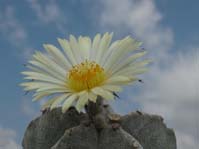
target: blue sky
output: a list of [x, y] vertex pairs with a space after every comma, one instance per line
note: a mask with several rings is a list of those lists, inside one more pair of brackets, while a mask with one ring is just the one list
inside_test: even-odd
[[[122, 99], [113, 104], [115, 111], [122, 113], [127, 113], [138, 108], [150, 113], [155, 113], [163, 115], [168, 125], [176, 130], [177, 137], [179, 148], [184, 149], [188, 148], [193, 149], [197, 148], [198, 142], [199, 119], [195, 117], [197, 112], [198, 101], [197, 87], [199, 83], [199, 65], [198, 61], [199, 41], [199, 21], [198, 17], [199, 11], [199, 1], [195, 0], [177, 0], [173, 1], [165, 0], [123, 0], [122, 2], [119, 0], [70, 0], [66, 1], [62, 0], [57, 1], [53, 0], [46, 1], [32, 0], [24, 0], [20, 1], [8, 0], [0, 0], [0, 66], [1, 70], [0, 77], [0, 142], [4, 139], [4, 147], [0, 149], [11, 148], [19, 148], [24, 131], [27, 125], [39, 112], [40, 103], [31, 103], [31, 95], [24, 95], [23, 89], [17, 85], [23, 81], [20, 72], [25, 70], [24, 65], [35, 50], [43, 50], [42, 43], [50, 43], [58, 46], [56, 39], [58, 37], [68, 38], [69, 34], [80, 35], [87, 35], [92, 37], [97, 33], [114, 32], [114, 39], [121, 38], [129, 34], [144, 42], [144, 47], [150, 52], [149, 56], [155, 60], [151, 69], [150, 73], [143, 76], [145, 83], [141, 85], [137, 84], [131, 87], [127, 87], [121, 95]], [[191, 121], [191, 124], [185, 121]]]

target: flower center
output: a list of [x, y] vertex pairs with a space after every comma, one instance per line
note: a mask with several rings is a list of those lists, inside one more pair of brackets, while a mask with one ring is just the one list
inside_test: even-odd
[[106, 76], [104, 70], [100, 65], [93, 61], [92, 62], [85, 60], [85, 61], [81, 63], [74, 66], [73, 67], [73, 68], [69, 70], [68, 76], [67, 76], [69, 81], [68, 83], [70, 88], [75, 91], [77, 91], [88, 90], [101, 84], [104, 82]]

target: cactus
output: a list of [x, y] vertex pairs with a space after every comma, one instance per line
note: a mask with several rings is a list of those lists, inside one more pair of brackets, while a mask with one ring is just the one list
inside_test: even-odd
[[114, 113], [110, 106], [103, 104], [103, 100], [98, 99], [96, 103], [90, 103], [85, 107], [86, 111], [85, 113], [81, 112], [82, 113], [77, 112], [75, 108], [71, 107], [67, 112], [63, 113], [62, 112], [60, 107], [56, 108], [51, 111], [48, 110], [41, 115], [30, 123], [26, 130], [23, 140], [22, 145], [24, 149], [176, 149], [176, 140], [174, 132], [172, 129], [167, 128], [163, 121], [162, 117], [155, 115], [151, 115], [137, 111], [123, 116]]

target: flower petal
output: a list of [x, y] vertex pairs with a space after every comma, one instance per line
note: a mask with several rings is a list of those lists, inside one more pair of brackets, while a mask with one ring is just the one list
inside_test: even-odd
[[74, 65], [78, 64], [78, 63], [75, 58], [75, 55], [74, 55], [70, 46], [70, 43], [67, 41], [69, 40], [63, 39], [58, 38], [58, 41], [64, 51], [66, 55], [70, 61], [72, 65]]
[[106, 71], [107, 69], [107, 71], [118, 61], [125, 56], [126, 56], [127, 53], [132, 51], [138, 49], [138, 48], [141, 44], [141, 42], [135, 42], [135, 40], [129, 37], [130, 38], [125, 38], [124, 40], [120, 41], [119, 45], [116, 47], [115, 48], [112, 53], [112, 54], [105, 64], [104, 67]]
[[47, 82], [61, 85], [65, 85], [66, 84], [62, 81], [48, 75], [41, 74], [36, 72], [26, 71], [21, 73], [28, 76], [23, 79], [34, 80], [35, 80]]
[[70, 46], [72, 50], [73, 54], [75, 57], [77, 62], [80, 63], [82, 60], [83, 62], [83, 59], [81, 55], [79, 54], [80, 50], [80, 48], [76, 39], [73, 35], [70, 35]]
[[101, 40], [101, 42], [100, 42], [98, 50], [95, 61], [100, 64], [102, 64], [101, 60], [102, 60], [103, 55], [105, 54], [108, 49], [110, 43], [113, 35], [113, 33], [110, 34], [110, 35], [107, 33], [105, 33]]
[[[124, 75], [125, 76], [129, 74], [129, 73], [134, 74], [136, 74], [134, 72], [138, 69], [143, 69], [147, 70], [144, 66], [150, 63], [152, 61], [150, 60], [144, 60], [144, 61], [133, 63], [127, 67], [125, 67], [119, 70], [112, 75]], [[139, 72], [138, 74], [140, 74]]]
[[77, 98], [77, 94], [73, 94], [67, 98], [63, 104], [62, 108], [62, 112], [65, 113], [72, 104]]
[[84, 37], [80, 36], [78, 40], [79, 47], [81, 48], [80, 51], [84, 57], [83, 58], [83, 59], [87, 59], [88, 60], [90, 55], [91, 43], [91, 39], [88, 37]]
[[68, 61], [64, 55], [59, 49], [54, 46], [50, 44], [45, 44], [43, 45], [47, 52], [52, 56], [54, 61], [61, 66], [63, 66], [63, 68], [67, 69], [71, 68], [71, 65]]
[[56, 71], [52, 71], [54, 70], [47, 67], [47, 66], [37, 61], [30, 61], [28, 62], [34, 66], [27, 66], [33, 71], [41, 74], [48, 75], [49, 75], [56, 78], [60, 80], [64, 80], [65, 79], [64, 76]]
[[43, 54], [42, 53], [37, 51], [35, 55], [33, 55], [34, 59], [40, 62], [45, 65], [47, 65], [45, 66], [53, 70], [54, 71], [55, 71], [61, 75], [64, 76], [66, 75], [66, 70], [61, 67], [47, 56]]
[[123, 83], [127, 83], [132, 81], [128, 78], [130, 77], [122, 76], [113, 76], [111, 77], [107, 80], [106, 79], [106, 84], [110, 84], [114, 85], [112, 84], [117, 85], [122, 85]]
[[97, 95], [90, 91], [89, 90], [88, 95], [89, 100], [95, 103], [96, 103], [97, 97]]
[[33, 95], [34, 99], [33, 97], [32, 101], [36, 101], [42, 99], [40, 98], [46, 97], [52, 94], [48, 92], [38, 92]]
[[148, 68], [140, 68], [138, 69], [130, 70], [126, 72], [127, 74], [135, 76], [135, 75], [142, 74], [148, 71]]
[[66, 87], [59, 85], [51, 83], [43, 82], [37, 82], [33, 81], [35, 82], [29, 82], [21, 83], [20, 85], [25, 87], [26, 90], [34, 90], [40, 88], [46, 88], [50, 87], [51, 88], [55, 88], [66, 89]]
[[45, 101], [47, 102], [43, 105], [42, 106], [42, 110], [46, 110], [45, 109], [50, 107], [52, 104], [57, 98], [57, 97], [57, 96], [50, 99], [47, 100], [49, 101]]
[[84, 106], [88, 103], [88, 92], [85, 92], [84, 94], [80, 96], [77, 102], [76, 107], [77, 111], [80, 112]]
[[101, 39], [101, 35], [99, 34], [98, 34], [94, 37], [92, 45], [91, 52], [89, 59], [94, 61], [96, 59], [97, 51], [98, 53], [98, 48], [100, 44]]
[[67, 94], [65, 94], [58, 97], [57, 98], [56, 100], [52, 102], [52, 104], [50, 108], [51, 110], [55, 108], [62, 102], [70, 95], [72, 94], [69, 93]]
[[42, 87], [36, 90], [37, 92], [48, 91], [52, 90], [53, 92], [53, 90], [59, 92], [69, 92], [71, 91], [67, 88], [63, 87], [56, 87], [51, 86], [47, 87]]
[[121, 92], [122, 88], [116, 85], [111, 85], [107, 84], [109, 85], [104, 85], [101, 87], [105, 90], [107, 90], [113, 92]]
[[130, 56], [126, 59], [125, 59], [120, 63], [116, 65], [114, 65], [114, 66], [110, 68], [110, 70], [112, 73], [113, 74], [119, 70], [121, 70], [123, 68], [127, 67], [132, 63], [139, 58], [143, 56], [147, 53], [145, 50], [144, 52], [140, 52]]
[[91, 91], [97, 95], [99, 95], [105, 99], [108, 100], [114, 99], [114, 95], [108, 91], [107, 91], [100, 87], [96, 87], [91, 90]]
[[36, 89], [36, 93], [32, 96], [34, 97], [33, 100], [34, 101], [40, 100], [42, 98], [46, 96], [46, 97], [52, 95], [56, 94], [60, 94], [73, 93], [69, 91], [67, 92], [66, 90], [54, 89], [50, 89], [52, 90], [49, 89], [47, 90], [41, 91], [37, 91]]

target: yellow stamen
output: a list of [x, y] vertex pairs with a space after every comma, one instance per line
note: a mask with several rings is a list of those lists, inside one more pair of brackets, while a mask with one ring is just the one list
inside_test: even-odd
[[68, 84], [71, 89], [78, 92], [84, 90], [88, 90], [103, 83], [105, 79], [106, 76], [105, 75], [104, 70], [100, 65], [93, 61], [91, 62], [86, 60], [86, 61], [83, 62], [77, 65], [73, 66], [73, 68], [69, 70], [68, 76], [69, 84]]

